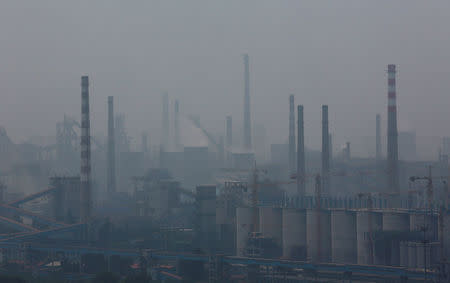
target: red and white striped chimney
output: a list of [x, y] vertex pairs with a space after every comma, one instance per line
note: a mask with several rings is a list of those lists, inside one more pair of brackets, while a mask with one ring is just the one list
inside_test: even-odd
[[81, 222], [86, 222], [90, 220], [91, 214], [91, 168], [90, 129], [89, 100], [89, 80], [88, 76], [82, 76], [81, 79], [81, 142], [80, 147], [81, 157], [80, 180], [80, 197], [81, 201], [80, 218]]

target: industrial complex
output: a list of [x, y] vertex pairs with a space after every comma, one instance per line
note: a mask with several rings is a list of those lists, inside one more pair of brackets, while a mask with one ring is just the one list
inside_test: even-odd
[[[81, 76], [80, 118], [65, 117], [56, 124], [56, 139], [54, 145], [15, 144], [8, 136], [5, 129], [0, 128], [0, 263], [2, 272], [13, 274], [28, 274], [35, 277], [59, 278], [65, 282], [83, 282], [104, 271], [121, 275], [140, 274], [166, 282], [450, 282], [450, 223], [448, 183], [449, 177], [448, 150], [449, 138], [443, 137], [443, 148], [437, 160], [424, 161], [408, 160], [408, 150], [415, 152], [414, 135], [397, 130], [397, 68], [393, 63], [386, 66], [386, 78], [387, 134], [381, 133], [382, 115], [373, 116], [374, 156], [366, 159], [351, 155], [351, 141], [347, 142], [341, 151], [333, 152], [329, 105], [318, 105], [314, 110], [295, 103], [301, 100], [301, 94], [286, 94], [286, 144], [271, 144], [269, 162], [259, 162], [255, 150], [257, 128], [251, 118], [251, 59], [246, 53], [243, 62], [243, 117], [224, 116], [220, 135], [211, 132], [201, 120], [201, 113], [195, 115], [183, 112], [183, 104], [166, 92], [161, 94], [161, 142], [148, 143], [147, 134], [143, 132], [141, 150], [131, 150], [124, 115], [114, 112], [118, 101], [111, 95], [104, 101], [107, 112], [106, 138], [102, 141], [91, 129], [90, 98], [95, 95], [88, 76]], [[321, 151], [315, 151], [305, 147], [305, 112], [321, 113]], [[184, 122], [209, 142], [204, 146], [185, 145], [183, 138]], [[386, 152], [382, 147], [382, 136], [387, 137]]]

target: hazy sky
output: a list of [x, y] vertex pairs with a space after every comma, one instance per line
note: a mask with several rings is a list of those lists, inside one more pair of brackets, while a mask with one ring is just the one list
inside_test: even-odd
[[[398, 64], [398, 90], [399, 130], [416, 129], [418, 136], [437, 136], [450, 135], [449, 111], [450, 101], [450, 1], [397, 0], [393, 1], [316, 1], [284, 0], [188, 1], [112, 1], [2, 0], [0, 4], [0, 123], [17, 142], [32, 136], [54, 135], [56, 121], [61, 120], [64, 113], [80, 119], [80, 75], [87, 74], [92, 78], [91, 99], [91, 120], [94, 135], [106, 134], [106, 104], [108, 95], [116, 96], [116, 111], [126, 113], [131, 136], [139, 136], [141, 131], [148, 131], [152, 144], [159, 142], [161, 119], [161, 91], [168, 90], [171, 100], [179, 98], [181, 113], [197, 113], [207, 128], [217, 134], [224, 130], [226, 115], [233, 115], [236, 135], [242, 123], [243, 83], [242, 53], [249, 53], [251, 65], [251, 101], [253, 122], [264, 124], [268, 138], [267, 143], [287, 142], [288, 94], [295, 93], [295, 102], [305, 105], [306, 141], [308, 147], [319, 148], [321, 104], [328, 104], [330, 111], [330, 128], [334, 135], [335, 145], [373, 135], [376, 113], [382, 113], [383, 131], [386, 123], [386, 64]], [[435, 154], [435, 147], [422, 154]]]

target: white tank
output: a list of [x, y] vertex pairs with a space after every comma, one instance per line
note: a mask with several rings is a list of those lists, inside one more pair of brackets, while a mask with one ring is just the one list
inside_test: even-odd
[[382, 230], [382, 214], [378, 212], [363, 210], [357, 211], [357, 264], [374, 264], [374, 243], [373, 238], [370, 232], [376, 232]]
[[282, 231], [283, 245], [283, 257], [295, 259], [300, 260], [306, 260], [306, 210], [302, 209], [292, 209], [287, 208], [283, 209], [282, 222], [283, 227]]
[[315, 262], [331, 262], [331, 213], [327, 210], [320, 210], [312, 209], [307, 211], [307, 256], [308, 260]]
[[339, 263], [352, 263], [352, 264], [357, 262], [357, 250], [356, 215], [355, 211], [343, 210], [332, 210], [331, 213], [331, 235], [332, 257], [332, 262]]
[[[409, 213], [400, 211], [383, 211], [383, 231], [392, 232], [406, 232], [410, 231], [410, 224]], [[386, 250], [389, 254], [385, 254], [386, 260], [385, 265], [400, 266], [400, 243], [398, 239], [393, 239], [389, 243], [385, 243], [385, 245], [390, 245]]]
[[253, 210], [250, 208], [236, 208], [236, 256], [244, 256], [244, 252], [246, 247], [249, 234], [252, 228], [252, 214]]
[[281, 248], [282, 242], [282, 208], [264, 207], [259, 207], [259, 223], [260, 231], [264, 237], [270, 238], [274, 239], [275, 243]]

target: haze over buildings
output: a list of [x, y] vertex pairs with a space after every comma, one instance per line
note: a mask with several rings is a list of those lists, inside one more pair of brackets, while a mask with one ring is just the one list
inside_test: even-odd
[[121, 1], [60, 3], [44, 0], [37, 3], [5, 2], [0, 13], [0, 34], [4, 37], [0, 58], [0, 274], [9, 273], [39, 280], [45, 276], [77, 282], [107, 276], [126, 280], [181, 280], [192, 282], [313, 282], [333, 279], [357, 282], [399, 282], [448, 281], [450, 268], [449, 119], [450, 66], [449, 3], [412, 1], [379, 2], [350, 1], [343, 3], [311, 1], [207, 3], [197, 1], [125, 3]]

